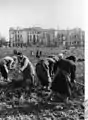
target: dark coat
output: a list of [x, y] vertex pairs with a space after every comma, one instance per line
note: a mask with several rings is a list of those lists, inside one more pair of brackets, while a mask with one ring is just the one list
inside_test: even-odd
[[68, 56], [70, 57], [66, 57], [66, 59], [71, 60], [74, 62], [76, 61], [76, 57], [74, 56]]
[[59, 69], [59, 71], [58, 69], [55, 75], [54, 79], [52, 83], [51, 90], [52, 88], [52, 91], [60, 93], [62, 95], [64, 95], [68, 97], [69, 96], [71, 96], [71, 85], [69, 81], [70, 78], [69, 77], [66, 73], [65, 75], [63, 71]]
[[3, 78], [4, 76], [4, 79], [7, 79], [8, 78], [8, 74], [4, 66], [3, 62], [1, 62], [0, 65], [0, 71]]
[[75, 71], [76, 73], [76, 66], [74, 62], [66, 59], [63, 59], [59, 60], [56, 64], [56, 66], [60, 68], [62, 70], [68, 73], [69, 75], [70, 73], [71, 78], [71, 82], [74, 82], [74, 80], [76, 76], [75, 73], [76, 75]]
[[46, 64], [45, 65], [44, 60], [40, 60], [36, 65], [36, 70], [35, 68], [37, 76], [41, 84], [41, 85], [46, 86], [48, 86], [48, 73], [47, 72], [48, 68]]
[[52, 71], [54, 62], [54, 60], [50, 58], [45, 58], [47, 59], [43, 59], [39, 60], [39, 61], [36, 65], [36, 73], [40, 81], [43, 86], [48, 86], [49, 82], [49, 78], [51, 78]]

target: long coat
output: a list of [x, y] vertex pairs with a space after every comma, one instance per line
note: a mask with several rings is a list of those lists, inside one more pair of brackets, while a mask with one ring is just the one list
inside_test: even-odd
[[35, 68], [37, 76], [41, 84], [41, 85], [46, 86], [48, 86], [49, 82], [48, 84], [48, 71], [46, 70], [48, 70], [47, 66], [44, 62], [44, 60], [40, 60], [36, 65], [36, 68]]
[[51, 81], [52, 67], [53, 69], [54, 60], [51, 58], [45, 58], [47, 59], [43, 59], [39, 60], [39, 61], [36, 65], [36, 72], [38, 77], [40, 81], [43, 86], [48, 86], [50, 81]]
[[69, 78], [68, 74], [64, 74], [64, 72], [62, 70], [58, 69], [54, 77], [54, 79], [52, 83], [51, 90], [52, 88], [52, 91], [60, 93], [62, 95], [64, 95], [68, 97], [71, 96], [71, 85], [69, 80], [71, 79]]
[[70, 73], [71, 78], [71, 82], [74, 82], [74, 80], [76, 76], [76, 66], [74, 62], [66, 59], [63, 59], [59, 60], [56, 64], [56, 66], [60, 68], [62, 70], [68, 73], [69, 75]]

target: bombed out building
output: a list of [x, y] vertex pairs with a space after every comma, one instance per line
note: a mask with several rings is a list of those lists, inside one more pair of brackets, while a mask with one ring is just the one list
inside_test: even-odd
[[65, 46], [65, 47], [68, 46], [66, 47], [77, 46], [84, 46], [84, 38], [85, 34], [84, 31], [83, 31], [79, 28], [74, 29], [70, 30], [63, 30], [47, 29], [43, 29], [39, 27], [25, 28], [21, 28], [17, 27], [19, 28], [14, 29], [16, 28], [10, 28], [9, 31], [9, 38], [10, 46], [14, 47], [23, 46], [23, 45], [26, 46], [33, 46], [31, 45], [40, 46]]
[[49, 44], [55, 43], [54, 42], [55, 35], [54, 37], [55, 33], [54, 35], [54, 30], [49, 29], [51, 30], [46, 29], [48, 30], [40, 28], [37, 27], [37, 28], [32, 27], [34, 28], [22, 28], [24, 29], [16, 28], [18, 29], [10, 28], [9, 31], [9, 41], [11, 45], [11, 46], [15, 46], [28, 45], [26, 46], [35, 45], [43, 45], [47, 46]]

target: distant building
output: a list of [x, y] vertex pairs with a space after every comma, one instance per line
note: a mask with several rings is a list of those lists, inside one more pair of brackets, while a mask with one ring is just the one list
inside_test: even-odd
[[80, 29], [72, 29], [70, 30], [59, 30], [57, 34], [57, 38], [56, 41], [58, 46], [63, 45], [61, 46], [69, 47], [73, 47], [84, 46], [84, 41], [85, 37], [84, 39], [85, 33], [85, 32]]
[[84, 39], [85, 35], [85, 32], [80, 29], [76, 28], [69, 31], [69, 41], [66, 41], [70, 43], [68, 45], [73, 47], [84, 46], [85, 38]]
[[39, 27], [33, 27], [31, 28], [10, 28], [9, 31], [9, 42], [11, 46], [23, 46], [21, 45], [30, 46], [34, 45], [38, 46], [36, 45], [40, 46], [38, 45], [51, 46], [61, 46], [65, 47], [78, 46], [84, 46], [84, 38], [85, 34], [84, 31], [80, 30], [82, 29], [77, 28], [69, 30], [63, 30], [47, 29], [43, 29]]
[[32, 28], [22, 28], [24, 29], [16, 28], [18, 29], [10, 28], [9, 31], [9, 40], [11, 44], [11, 46], [20, 46], [22, 44], [29, 45], [33, 45], [31, 44], [35, 45], [39, 44], [37, 45], [41, 44], [40, 45], [42, 44], [45, 45], [49, 44], [47, 43], [50, 42], [50, 44], [54, 42], [53, 39], [54, 41], [54, 30], [43, 29], [38, 27], [34, 27]]

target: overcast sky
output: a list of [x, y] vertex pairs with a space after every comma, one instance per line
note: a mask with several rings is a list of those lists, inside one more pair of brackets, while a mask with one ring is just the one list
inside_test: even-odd
[[84, 0], [0, 0], [0, 33], [6, 37], [7, 39], [9, 35], [9, 27], [18, 27], [16, 26], [23, 27], [28, 27], [37, 26], [45, 28], [56, 28], [63, 29], [70, 28], [79, 27], [85, 30], [84, 25]]

